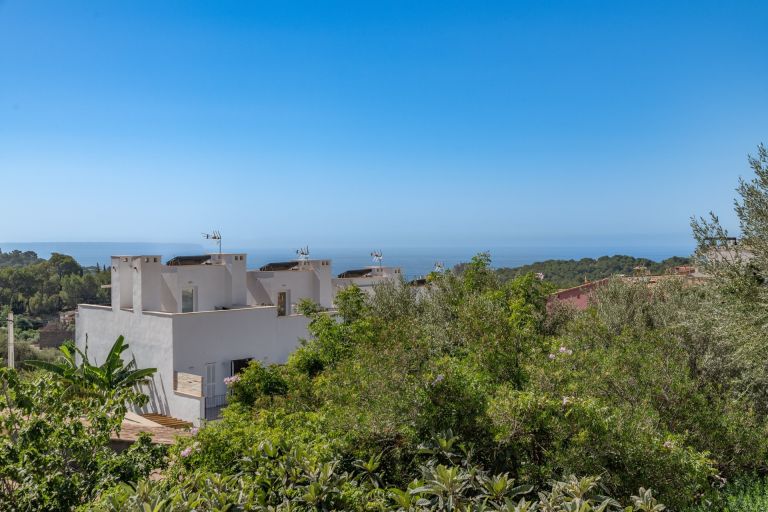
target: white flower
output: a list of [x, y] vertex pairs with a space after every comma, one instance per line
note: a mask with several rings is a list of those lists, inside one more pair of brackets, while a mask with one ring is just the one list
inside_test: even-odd
[[569, 404], [573, 403], [573, 398], [574, 397], [566, 396], [562, 398], [562, 405], [565, 406], [569, 405]]
[[241, 379], [240, 375], [235, 375], [230, 377], [224, 378], [224, 385], [229, 386], [240, 381]]
[[556, 359], [556, 355], [554, 353], [550, 353], [548, 357], [550, 360], [554, 360]]

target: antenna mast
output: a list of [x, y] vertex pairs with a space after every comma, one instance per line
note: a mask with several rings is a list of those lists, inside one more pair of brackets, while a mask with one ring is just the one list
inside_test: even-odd
[[376, 263], [380, 269], [382, 265], [383, 255], [383, 254], [381, 250], [375, 250], [370, 253], [370, 254], [375, 264]]
[[306, 246], [296, 250], [296, 253], [298, 256], [299, 261], [304, 262], [308, 261], [309, 257], [309, 250], [308, 246]]
[[203, 239], [213, 240], [217, 242], [220, 256], [222, 252], [222, 236], [219, 230], [215, 230], [211, 233], [202, 233]]

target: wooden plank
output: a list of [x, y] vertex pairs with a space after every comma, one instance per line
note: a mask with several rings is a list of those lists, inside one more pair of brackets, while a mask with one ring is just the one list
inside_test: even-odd
[[203, 380], [202, 376], [180, 372], [174, 372], [174, 391], [195, 397], [203, 397]]
[[161, 426], [176, 429], [186, 429], [192, 427], [192, 423], [190, 422], [168, 416], [154, 413], [146, 413], [141, 416]]

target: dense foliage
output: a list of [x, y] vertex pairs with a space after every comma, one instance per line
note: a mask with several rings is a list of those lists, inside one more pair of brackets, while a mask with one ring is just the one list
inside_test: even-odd
[[730, 512], [763, 512], [768, 510], [768, 483], [762, 478], [742, 478], [710, 493], [701, 503], [686, 509], [686, 512], [709, 512], [713, 511]]
[[[106, 512], [143, 509], [164, 512], [175, 510], [257, 510], [290, 511], [345, 510], [396, 510], [413, 511], [458, 510], [578, 512], [622, 511], [626, 512], [661, 511], [665, 508], [645, 488], [629, 499], [630, 505], [624, 508], [615, 500], [600, 495], [599, 478], [570, 478], [556, 482], [536, 495], [530, 486], [518, 485], [506, 474], [490, 475], [481, 468], [467, 463], [468, 459], [451, 452], [454, 447], [451, 439], [438, 439], [443, 449], [433, 450], [423, 457], [416, 478], [403, 488], [385, 487], [379, 459], [359, 460], [349, 463], [331, 453], [325, 444], [307, 446], [305, 439], [293, 439], [269, 425], [261, 425], [269, 433], [255, 445], [251, 445], [240, 471], [226, 475], [208, 471], [188, 472], [189, 465], [205, 465], [194, 458], [201, 456], [199, 447], [191, 455], [184, 451], [175, 456], [164, 481], [145, 481], [137, 485], [119, 485], [101, 497], [91, 509]], [[263, 414], [286, 428], [288, 423], [266, 412]]]
[[22, 377], [16, 371], [0, 367], [0, 501], [0, 510], [28, 511], [69, 510], [94, 498], [100, 492], [120, 482], [134, 481], [147, 476], [152, 469], [163, 464], [163, 450], [151, 444], [147, 438], [143, 438], [129, 449], [119, 454], [109, 447], [110, 437], [120, 429], [127, 401], [141, 401], [140, 395], [130, 389], [122, 389], [108, 398], [103, 395], [84, 395], [71, 393], [64, 383], [47, 374], [27, 374]]
[[110, 274], [106, 269], [96, 268], [83, 269], [71, 256], [55, 253], [47, 260], [40, 260], [32, 251], [22, 253], [35, 256], [21, 260], [31, 262], [24, 265], [10, 265], [0, 268], [0, 304], [9, 305], [16, 314], [33, 317], [55, 313], [62, 310], [74, 308], [78, 303], [86, 302], [97, 303], [108, 303], [108, 290], [100, 288], [102, 284], [109, 284]]
[[499, 268], [498, 272], [502, 280], [511, 279], [529, 273], [544, 274], [544, 279], [560, 288], [567, 288], [577, 286], [586, 280], [592, 281], [619, 275], [633, 275], [637, 267], [643, 267], [653, 275], [663, 274], [677, 266], [687, 265], [691, 262], [689, 258], [675, 256], [658, 262], [645, 258], [639, 258], [623, 255], [616, 255], [612, 256], [603, 256], [596, 259], [588, 258], [577, 260], [548, 260], [512, 268]]
[[14, 250], [10, 252], [3, 252], [0, 248], [0, 268], [7, 267], [16, 267], [25, 266], [42, 262], [42, 261], [34, 251], [24, 251]]
[[[54, 351], [50, 349], [39, 350], [34, 345], [38, 339], [38, 331], [50, 320], [57, 320], [59, 312], [75, 308], [80, 303], [108, 304], [110, 299], [109, 290], [101, 286], [110, 283], [110, 272], [100, 267], [81, 267], [72, 257], [55, 253], [47, 260], [41, 259], [32, 251], [13, 251], [8, 253], [0, 253], [0, 315], [5, 320], [9, 308], [16, 315], [14, 327], [15, 337], [15, 359], [18, 367], [24, 361], [30, 359], [53, 359]], [[7, 364], [7, 339], [4, 320], [0, 328], [0, 364]]]

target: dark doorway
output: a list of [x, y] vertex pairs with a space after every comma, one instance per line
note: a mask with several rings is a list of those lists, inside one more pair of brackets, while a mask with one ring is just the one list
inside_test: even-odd
[[242, 359], [231, 360], [231, 374], [232, 376], [236, 375], [240, 373], [247, 367], [249, 363], [253, 358], [246, 358]]

